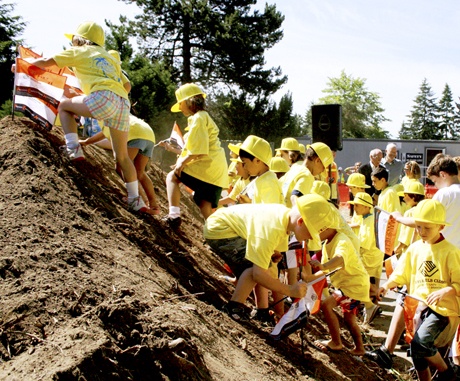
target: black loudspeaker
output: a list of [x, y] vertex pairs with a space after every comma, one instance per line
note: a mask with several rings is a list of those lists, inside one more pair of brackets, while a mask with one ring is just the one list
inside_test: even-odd
[[318, 142], [322, 142], [326, 144], [334, 151], [341, 151], [343, 147], [342, 146], [342, 106], [339, 104], [329, 104], [325, 105], [312, 105], [312, 139], [313, 143]]

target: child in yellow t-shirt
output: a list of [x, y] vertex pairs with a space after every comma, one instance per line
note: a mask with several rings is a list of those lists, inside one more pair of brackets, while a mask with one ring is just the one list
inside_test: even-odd
[[320, 195], [306, 195], [296, 199], [296, 205], [292, 209], [280, 204], [256, 204], [236, 205], [230, 208], [220, 208], [207, 219], [204, 228], [204, 236], [207, 242], [218, 256], [224, 260], [238, 279], [236, 287], [230, 302], [223, 308], [234, 320], [245, 320], [249, 319], [247, 308], [244, 304], [255, 285], [259, 284], [269, 290], [293, 297], [303, 297], [306, 292], [306, 283], [299, 282], [289, 285], [282, 283], [272, 276], [271, 269], [272, 265], [272, 257], [275, 252], [287, 251], [289, 234], [292, 232], [300, 242], [310, 239], [319, 242], [319, 234], [330, 226], [334, 224], [334, 216], [329, 205]]
[[[377, 246], [375, 236], [373, 208], [373, 201], [371, 196], [364, 192], [358, 192], [352, 201], [348, 202], [354, 206], [354, 210], [356, 214], [362, 217], [361, 223], [358, 234], [360, 242], [360, 257], [369, 276], [370, 286], [370, 298], [375, 299], [379, 287], [380, 277], [382, 269], [382, 265], [384, 254]], [[375, 317], [378, 311], [378, 307], [377, 303], [366, 303], [364, 311], [364, 323], [370, 324]]]
[[315, 276], [340, 268], [337, 272], [331, 275], [330, 279], [334, 290], [331, 295], [325, 296], [321, 302], [321, 308], [331, 336], [331, 340], [315, 341], [314, 346], [321, 350], [342, 350], [343, 346], [340, 334], [340, 327], [338, 318], [334, 310], [337, 305], [341, 307], [346, 324], [353, 338], [356, 347], [350, 353], [360, 356], [364, 355], [365, 351], [360, 328], [357, 323], [356, 316], [361, 303], [369, 302], [369, 277], [350, 239], [344, 234], [337, 230], [338, 222], [336, 221], [334, 226], [325, 230], [320, 235], [320, 240], [328, 240], [323, 246], [321, 262], [314, 260], [310, 261], [311, 266], [320, 270]]
[[[358, 192], [362, 192], [371, 187], [365, 183], [365, 176], [360, 173], [352, 173], [348, 178], [346, 184], [349, 188], [351, 194], [353, 198], [355, 197]], [[359, 225], [360, 227], [362, 217], [354, 213], [354, 208], [353, 204], [350, 204], [350, 213], [351, 219], [349, 223], [350, 226], [357, 235], [359, 231]]]
[[431, 380], [431, 372], [430, 367], [437, 370], [439, 379], [446, 380], [455, 379], [454, 371], [446, 363], [438, 350], [452, 341], [459, 322], [460, 307], [460, 250], [444, 238], [441, 232], [447, 224], [446, 219], [446, 209], [439, 201], [432, 199], [422, 200], [415, 208], [412, 217], [415, 222], [416, 229], [421, 239], [410, 245], [400, 259], [397, 267], [380, 289], [378, 294], [383, 296], [388, 290], [401, 285], [406, 285], [412, 296], [425, 302], [420, 302], [418, 307], [419, 319], [414, 329], [413, 338], [410, 344], [411, 356], [420, 381]]

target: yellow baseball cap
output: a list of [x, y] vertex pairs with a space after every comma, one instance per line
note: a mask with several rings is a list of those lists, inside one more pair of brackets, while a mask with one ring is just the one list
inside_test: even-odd
[[419, 202], [415, 208], [412, 217], [417, 222], [423, 222], [435, 224], [440, 225], [450, 226], [451, 224], [446, 222], [446, 210], [443, 204], [437, 200], [431, 199], [426, 199]]
[[339, 220], [336, 212], [335, 214], [329, 204], [322, 196], [315, 194], [309, 194], [296, 198], [296, 205], [307, 228], [312, 238], [312, 247], [321, 247], [321, 243], [320, 234], [328, 228], [337, 229], [339, 226]]
[[415, 180], [410, 180], [406, 185], [404, 188], [404, 191], [400, 192], [398, 192], [398, 196], [402, 197], [405, 193], [410, 194], [426, 195], [425, 194], [425, 189], [423, 185], [419, 181]]
[[104, 31], [100, 25], [94, 22], [89, 21], [80, 24], [77, 29], [74, 33], [70, 33], [64, 34], [66, 38], [72, 40], [74, 35], [79, 36], [96, 44], [103, 47], [105, 43], [105, 35]]
[[282, 158], [276, 156], [271, 158], [269, 167], [272, 172], [277, 172], [286, 173], [290, 168], [286, 161]]
[[349, 204], [357, 204], [367, 206], [372, 208], [374, 206], [373, 203], [372, 197], [367, 193], [363, 192], [358, 192], [355, 196], [353, 201], [348, 201]]
[[307, 149], [310, 148], [314, 150], [321, 161], [325, 168], [329, 167], [329, 165], [331, 165], [333, 161], [333, 157], [331, 149], [324, 143], [320, 142], [316, 142], [306, 147]]
[[354, 173], [349, 176], [347, 180], [346, 185], [350, 187], [365, 188], [370, 188], [370, 186], [365, 183], [365, 175], [364, 175], [360, 173]]
[[277, 151], [281, 151], [279, 150], [288, 151], [300, 151], [300, 149], [299, 144], [297, 140], [293, 138], [284, 138], [283, 140], [282, 138], [281, 147], [274, 150]]
[[180, 112], [179, 104], [183, 101], [200, 94], [206, 99], [206, 95], [200, 87], [193, 83], [188, 83], [181, 86], [177, 89], [175, 93], [177, 101], [171, 108], [172, 113], [173, 112]]
[[306, 149], [305, 145], [299, 143], [299, 149], [300, 153], [304, 155], [306, 153]]
[[327, 200], [329, 200], [331, 196], [331, 191], [330, 187], [325, 181], [315, 180], [313, 183], [312, 190], [311, 188], [311, 193], [317, 194], [321, 196]]
[[272, 151], [269, 143], [265, 140], [261, 138], [254, 135], [249, 135], [240, 146], [232, 144], [227, 145], [231, 151], [239, 155], [240, 150], [243, 150], [247, 152], [260, 160], [269, 167], [272, 156]]

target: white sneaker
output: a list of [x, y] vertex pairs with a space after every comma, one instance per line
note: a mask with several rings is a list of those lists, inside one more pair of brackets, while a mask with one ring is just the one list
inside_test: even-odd
[[132, 211], [133, 212], [148, 213], [149, 209], [146, 205], [143, 200], [140, 196], [139, 196], [130, 201], [128, 201], [128, 210]]
[[71, 161], [78, 161], [85, 160], [84, 154], [82, 148], [80, 144], [78, 144], [78, 146], [74, 148], [70, 148], [66, 146], [66, 153], [68, 157]]
[[364, 309], [363, 318], [363, 322], [369, 324], [374, 320], [377, 315], [378, 309], [379, 311], [379, 306], [374, 304], [373, 303], [372, 307]]

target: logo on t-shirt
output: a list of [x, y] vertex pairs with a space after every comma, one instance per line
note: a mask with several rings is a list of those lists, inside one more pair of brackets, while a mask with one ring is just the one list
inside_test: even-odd
[[430, 261], [424, 261], [419, 268], [419, 270], [423, 275], [427, 277], [432, 277], [436, 272], [437, 274], [438, 270], [434, 262]]

